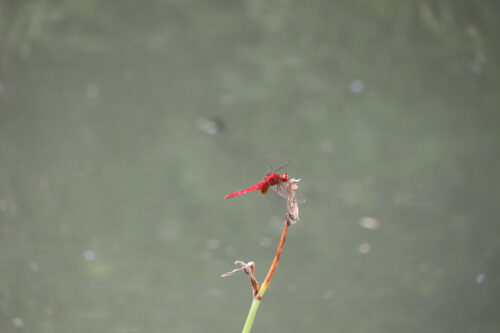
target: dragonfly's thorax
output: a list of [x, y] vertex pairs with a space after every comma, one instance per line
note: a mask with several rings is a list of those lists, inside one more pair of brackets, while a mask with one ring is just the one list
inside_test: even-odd
[[281, 174], [270, 173], [267, 175], [264, 181], [270, 186], [272, 186], [285, 182], [285, 183], [288, 182], [289, 178], [289, 176], [285, 173], [284, 172], [280, 175]]
[[272, 173], [268, 173], [270, 174], [267, 174], [264, 180], [268, 185], [268, 186], [272, 186], [277, 184], [281, 182], [281, 176], [278, 174]]

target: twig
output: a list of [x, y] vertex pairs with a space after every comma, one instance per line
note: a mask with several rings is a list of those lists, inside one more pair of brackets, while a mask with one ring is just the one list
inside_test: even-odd
[[259, 291], [259, 285], [254, 275], [255, 267], [255, 263], [252, 261], [245, 263], [241, 261], [235, 261], [235, 265], [239, 265], [240, 267], [233, 270], [229, 272], [222, 274], [221, 277], [231, 276], [233, 274], [238, 271], [243, 271], [249, 276], [253, 291], [253, 296], [256, 297]]
[[266, 277], [261, 287], [257, 296], [258, 297], [262, 298], [266, 291], [271, 281], [279, 263], [283, 251], [288, 229], [289, 226], [296, 223], [299, 219], [298, 210], [298, 205], [295, 199], [295, 194], [298, 188], [297, 184], [301, 179], [292, 179], [289, 183], [287, 189], [288, 194], [287, 207], [287, 211], [286, 216], [281, 235], [280, 240], [277, 247], [274, 259], [269, 269]]

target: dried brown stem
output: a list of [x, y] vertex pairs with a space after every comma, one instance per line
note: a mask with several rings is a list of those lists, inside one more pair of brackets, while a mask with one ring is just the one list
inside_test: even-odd
[[240, 261], [235, 261], [235, 265], [239, 265], [240, 267], [241, 268], [237, 268], [232, 271], [222, 274], [221, 277], [224, 277], [229, 276], [240, 270], [244, 272], [249, 276], [253, 291], [253, 297], [257, 297], [259, 290], [259, 285], [254, 275], [255, 269], [255, 262], [251, 261], [247, 263]]
[[299, 218], [298, 211], [298, 207], [297, 203], [295, 199], [295, 194], [298, 188], [297, 184], [301, 179], [292, 179], [289, 183], [287, 189], [288, 193], [287, 210], [286, 216], [281, 235], [277, 248], [274, 259], [269, 269], [265, 279], [261, 286], [260, 290], [255, 298], [260, 299], [262, 298], [273, 277], [279, 263], [284, 247], [289, 226], [296, 223]]

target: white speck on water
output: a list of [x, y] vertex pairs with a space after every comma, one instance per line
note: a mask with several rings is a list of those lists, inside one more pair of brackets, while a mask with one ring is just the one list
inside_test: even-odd
[[361, 244], [360, 245], [358, 249], [358, 250], [360, 254], [367, 254], [371, 249], [371, 245], [368, 243], [366, 242]]
[[95, 255], [94, 251], [90, 250], [86, 250], [84, 253], [84, 258], [89, 261], [91, 261], [95, 260]]
[[204, 132], [208, 134], [214, 135], [218, 133], [219, 131], [219, 127], [216, 122], [212, 120], [209, 120], [204, 123], [203, 128]]
[[475, 280], [477, 284], [481, 284], [484, 280], [485, 276], [485, 274], [481, 273], [477, 275], [476, 274]]
[[353, 93], [357, 94], [361, 93], [364, 89], [364, 84], [362, 80], [356, 79], [351, 82], [349, 86], [349, 90]]
[[12, 323], [14, 327], [19, 328], [24, 326], [24, 322], [23, 322], [22, 318], [17, 317], [12, 319]]
[[222, 131], [224, 126], [223, 122], [217, 119], [200, 118], [196, 120], [196, 125], [199, 129], [207, 134], [211, 135], [215, 135]]
[[377, 219], [370, 217], [365, 217], [360, 220], [360, 226], [366, 229], [374, 230], [378, 228], [379, 226], [379, 222]]
[[35, 273], [39, 271], [39, 264], [35, 262], [30, 262], [29, 265], [30, 269], [34, 272], [35, 272]]

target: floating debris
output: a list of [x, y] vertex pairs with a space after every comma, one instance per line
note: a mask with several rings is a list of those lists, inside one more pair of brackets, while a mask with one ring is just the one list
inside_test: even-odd
[[196, 127], [207, 134], [213, 135], [217, 134], [222, 131], [225, 127], [225, 125], [223, 121], [219, 119], [214, 119], [200, 118], [196, 120]]
[[366, 229], [374, 230], [378, 228], [379, 228], [379, 222], [377, 219], [370, 217], [365, 217], [361, 219], [359, 223], [361, 227], [365, 228]]
[[24, 326], [24, 322], [23, 322], [22, 318], [17, 317], [12, 319], [12, 323], [14, 327], [19, 328]]
[[365, 254], [369, 253], [371, 249], [371, 245], [368, 243], [366, 242], [361, 244], [360, 245], [358, 249], [358, 250], [360, 254]]
[[84, 253], [84, 258], [89, 261], [91, 261], [95, 260], [95, 255], [94, 251], [90, 250], [86, 250]]
[[35, 262], [30, 262], [29, 265], [30, 269], [34, 272], [35, 272], [35, 273], [39, 271], [39, 264]]
[[362, 80], [356, 79], [351, 82], [349, 86], [349, 90], [353, 93], [357, 94], [361, 93], [364, 89], [364, 84]]

